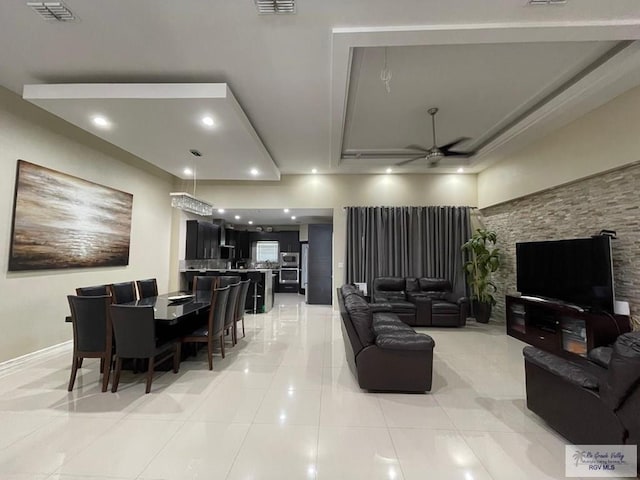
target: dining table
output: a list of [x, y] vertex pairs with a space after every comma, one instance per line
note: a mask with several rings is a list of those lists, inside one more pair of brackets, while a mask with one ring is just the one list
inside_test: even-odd
[[208, 310], [211, 303], [211, 293], [206, 291], [199, 291], [194, 294], [183, 292], [172, 292], [156, 296], [139, 299], [131, 302], [124, 303], [121, 305], [144, 306], [152, 306], [154, 311], [154, 317], [158, 326], [173, 326], [178, 324], [184, 319]]

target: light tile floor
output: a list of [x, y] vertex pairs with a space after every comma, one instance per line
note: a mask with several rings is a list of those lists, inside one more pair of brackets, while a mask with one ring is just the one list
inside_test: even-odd
[[138, 479], [143, 480], [232, 479], [334, 479], [535, 480], [564, 478], [564, 441], [525, 407], [522, 343], [504, 334], [504, 325], [481, 325], [471, 322], [465, 329], [420, 329], [436, 339], [433, 392], [424, 395], [372, 394], [360, 390], [346, 363], [339, 314], [327, 306], [307, 306], [297, 294], [279, 294], [271, 313], [246, 316], [246, 337], [223, 358], [215, 356], [213, 372], [208, 371], [204, 354], [183, 361], [179, 374], [161, 373], [155, 377], [151, 394], [145, 396], [142, 376], [124, 372], [118, 394], [100, 393], [96, 361], [86, 360], [72, 393], [66, 391], [70, 366], [70, 351], [46, 355], [10, 371], [0, 372], [0, 480]]

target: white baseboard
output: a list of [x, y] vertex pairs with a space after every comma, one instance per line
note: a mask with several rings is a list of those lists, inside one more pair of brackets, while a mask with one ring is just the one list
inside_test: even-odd
[[9, 371], [35, 360], [39, 360], [50, 355], [57, 354], [69, 350], [74, 341], [70, 340], [41, 349], [0, 363], [0, 375], [7, 373]]

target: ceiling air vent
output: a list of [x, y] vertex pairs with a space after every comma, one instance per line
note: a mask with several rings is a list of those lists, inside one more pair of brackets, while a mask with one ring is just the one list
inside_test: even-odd
[[551, 5], [562, 5], [567, 3], [567, 0], [529, 0], [528, 3], [530, 5], [542, 6]]
[[31, 8], [43, 18], [46, 20], [53, 21], [67, 22], [77, 20], [74, 15], [64, 3], [60, 2], [27, 2], [27, 6]]
[[254, 0], [259, 13], [262, 14], [296, 14], [295, 0]]
[[190, 152], [193, 156], [200, 157], [202, 156], [202, 153], [196, 149], [191, 149]]

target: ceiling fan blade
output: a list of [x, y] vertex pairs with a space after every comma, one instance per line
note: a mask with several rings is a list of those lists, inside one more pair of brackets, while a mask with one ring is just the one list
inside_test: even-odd
[[402, 166], [414, 161], [421, 159], [423, 159], [425, 158], [424, 154], [419, 156], [404, 160], [395, 164], [397, 166]]
[[411, 150], [425, 151], [425, 152], [429, 150], [425, 147], [420, 145], [414, 144], [412, 144], [407, 146], [404, 148]]
[[459, 151], [447, 151], [443, 153], [445, 157], [452, 157], [467, 158], [471, 157], [477, 153], [476, 151], [461, 152]]
[[470, 139], [469, 137], [461, 137], [449, 143], [438, 147], [441, 149], [444, 153], [445, 152], [457, 144]]

